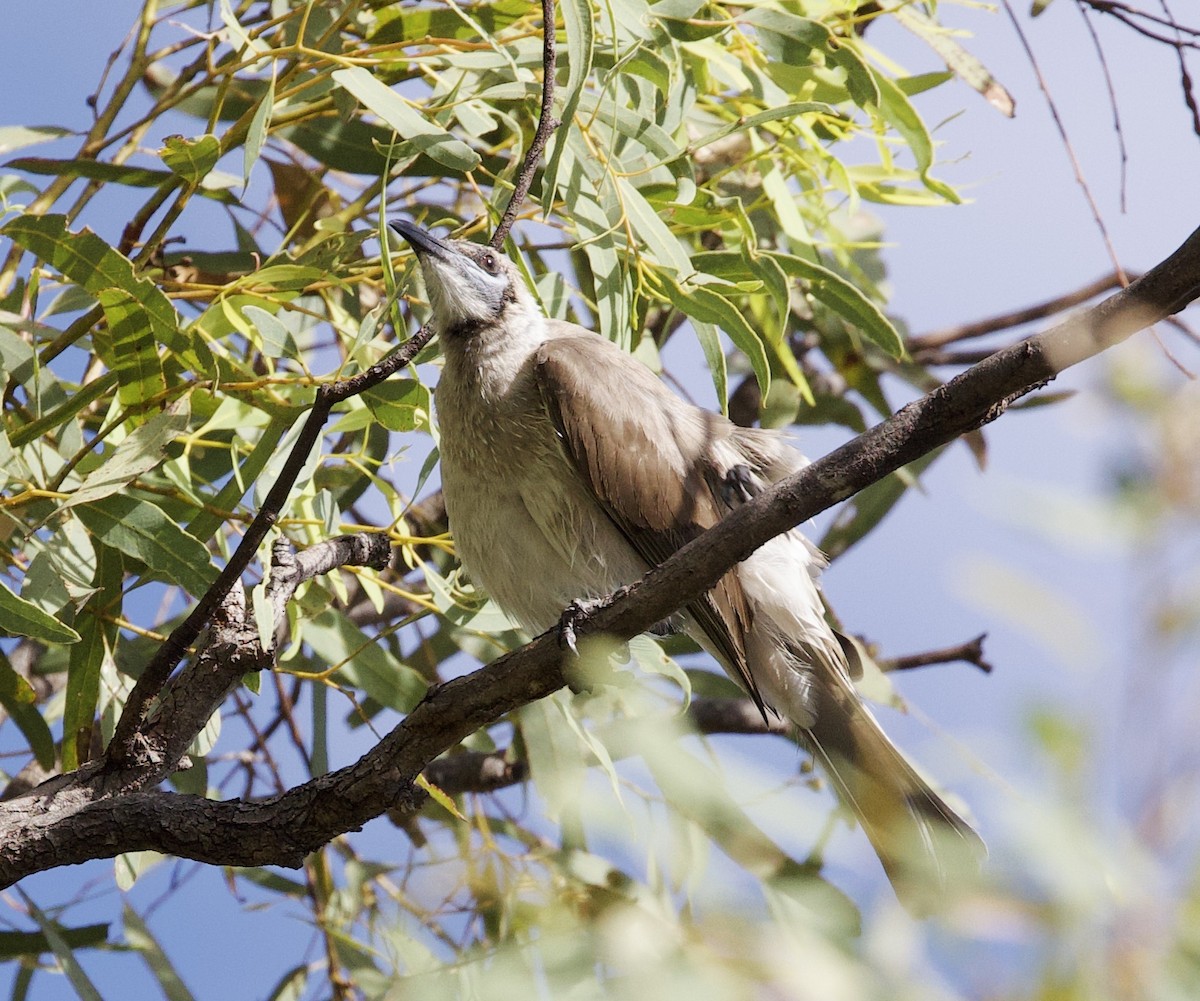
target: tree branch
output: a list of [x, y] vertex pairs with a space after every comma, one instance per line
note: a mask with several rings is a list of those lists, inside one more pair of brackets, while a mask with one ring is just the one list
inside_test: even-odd
[[933, 665], [962, 662], [974, 665], [985, 673], [992, 673], [993, 666], [984, 658], [983, 643], [987, 635], [983, 633], [970, 640], [952, 646], [909, 655], [885, 659], [878, 661], [879, 668], [887, 673], [911, 670]]
[[964, 340], [981, 337], [1017, 326], [1046, 319], [1058, 313], [1082, 304], [1105, 292], [1123, 286], [1122, 275], [1113, 272], [1068, 293], [1019, 309], [909, 338], [906, 347], [916, 361], [925, 361], [924, 353]]

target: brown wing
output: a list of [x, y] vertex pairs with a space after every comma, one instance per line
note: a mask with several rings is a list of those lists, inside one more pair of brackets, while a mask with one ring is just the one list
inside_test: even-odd
[[[568, 324], [553, 324], [554, 337], [540, 348], [535, 359], [535, 376], [543, 401], [558, 430], [565, 452], [604, 511], [647, 564], [658, 565], [693, 538], [716, 523], [727, 509], [712, 489], [726, 473], [712, 459], [712, 443], [730, 436], [731, 426], [725, 419], [686, 404], [668, 391], [645, 367], [599, 336]], [[729, 668], [766, 716], [766, 709], [747, 665], [743, 637], [751, 622], [750, 608], [736, 575], [730, 572], [712, 590], [686, 608]]]

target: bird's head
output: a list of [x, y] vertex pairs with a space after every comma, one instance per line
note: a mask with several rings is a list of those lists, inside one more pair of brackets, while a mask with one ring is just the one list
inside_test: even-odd
[[440, 239], [416, 224], [402, 220], [390, 224], [412, 247], [420, 264], [433, 315], [434, 324], [440, 335], [447, 338], [470, 335], [502, 320], [508, 312], [529, 307], [531, 303], [523, 282], [514, 264], [506, 257], [490, 247], [465, 241], [453, 241]]

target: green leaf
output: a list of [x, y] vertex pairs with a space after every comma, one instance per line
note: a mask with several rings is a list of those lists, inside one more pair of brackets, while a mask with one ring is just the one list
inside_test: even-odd
[[[247, 490], [257, 481], [260, 474], [275, 453], [279, 442], [286, 431], [291, 428], [303, 411], [298, 407], [295, 411], [283, 411], [273, 415], [268, 426], [257, 437], [248, 455], [233, 470], [233, 474], [215, 497], [211, 499], [210, 506], [218, 511], [234, 511]], [[201, 540], [208, 540], [222, 524], [221, 516], [209, 510], [200, 510], [186, 527], [186, 531], [192, 536]], [[234, 462], [241, 452], [234, 452], [233, 456]]]
[[390, 431], [407, 432], [428, 423], [430, 408], [430, 397], [428, 388], [418, 381], [410, 379], [390, 379], [364, 392], [362, 398], [376, 420]]
[[47, 613], [37, 606], [13, 593], [4, 582], [0, 580], [0, 635], [11, 636], [24, 636], [49, 644], [77, 643], [81, 636], [73, 629]]
[[247, 52], [260, 54], [267, 50], [267, 44], [260, 39], [251, 37], [238, 20], [229, 0], [220, 0], [220, 15], [235, 49], [240, 54]]
[[380, 704], [402, 712], [409, 712], [426, 693], [428, 684], [418, 672], [397, 660], [374, 636], [365, 633], [339, 611], [328, 609], [304, 624], [304, 638], [318, 659], [328, 666], [339, 665], [338, 676], [347, 683], [361, 690]]
[[428, 794], [430, 798], [458, 820], [466, 822], [468, 818], [460, 811], [452, 798], [439, 787], [431, 783], [423, 774], [418, 774], [414, 784]]
[[[11, 168], [39, 175], [75, 177], [129, 186], [156, 188], [165, 185], [177, 184], [176, 175], [168, 171], [90, 160], [62, 160], [30, 157], [12, 160], [6, 165]], [[231, 178], [219, 173], [210, 173], [198, 190], [199, 194], [225, 204], [238, 204], [238, 198], [229, 190]]]
[[933, 144], [926, 125], [899, 86], [892, 80], [881, 73], [873, 73], [880, 95], [879, 109], [882, 116], [902, 137], [913, 154], [919, 176], [928, 189], [953, 204], [961, 204], [961, 199], [951, 187], [929, 175], [933, 162]]
[[901, 358], [904, 354], [903, 340], [891, 322], [875, 304], [855, 285], [831, 270], [794, 255], [772, 253], [767, 255], [781, 266], [785, 273], [808, 283], [809, 291], [813, 296], [850, 323], [865, 336], [894, 358]]
[[880, 99], [875, 77], [867, 63], [857, 51], [852, 39], [835, 37], [829, 27], [816, 21], [798, 16], [772, 7], [756, 7], [742, 14], [740, 18], [775, 36], [775, 41], [764, 37], [764, 46], [769, 54], [789, 65], [803, 65], [814, 61], [813, 52], [819, 52], [828, 63], [842, 69], [846, 75], [846, 90], [856, 105], [866, 108], [878, 104]]
[[264, 354], [268, 357], [277, 359], [296, 356], [296, 347], [290, 330], [276, 315], [256, 305], [246, 304], [241, 307], [241, 311], [251, 325]]
[[126, 902], [122, 909], [125, 941], [140, 953], [154, 976], [160, 989], [168, 1001], [194, 1001], [194, 997], [184, 984], [181, 978], [159, 943], [152, 934], [140, 916]]
[[[920, 38], [941, 57], [949, 69], [1002, 113], [1011, 118], [1015, 113], [1015, 101], [1005, 87], [996, 80], [986, 66], [960, 44], [940, 25], [913, 5], [897, 5], [888, 12], [901, 24]], [[1035, 0], [1032, 16], [1039, 14], [1038, 4], [1042, 2], [1042, 10], [1051, 0]]]
[[678, 238], [674, 235], [664, 221], [660, 212], [651, 206], [644, 196], [627, 178], [617, 176], [617, 196], [619, 207], [619, 216], [610, 211], [610, 217], [624, 217], [628, 220], [641, 244], [661, 267], [671, 269], [680, 280], [691, 274], [694, 269]]
[[144, 563], [153, 574], [182, 587], [195, 597], [203, 595], [216, 575], [206, 548], [196, 538], [183, 530], [155, 504], [134, 496], [120, 494], [76, 507], [76, 513], [92, 533], [102, 542]]
[[156, 344], [160, 341], [179, 354], [187, 353], [188, 343], [179, 332], [178, 315], [165, 295], [149, 281], [136, 275], [131, 262], [86, 228], [76, 235], [67, 229], [66, 217], [59, 215], [23, 216], [13, 220], [1, 232], [95, 296], [104, 308], [107, 331], [94, 334], [97, 352], [119, 381], [121, 402], [129, 407], [139, 405], [167, 388]]
[[38, 924], [47, 943], [59, 962], [79, 1001], [103, 1001], [101, 995], [83, 970], [74, 954], [74, 947], [67, 935], [67, 930], [48, 917], [18, 885], [14, 890], [21, 898], [30, 915]]
[[712, 378], [721, 414], [728, 415], [728, 377], [727, 362], [716, 326], [699, 320], [692, 317], [691, 325], [700, 344], [706, 364]]
[[275, 77], [273, 72], [266, 96], [261, 100], [249, 126], [243, 152], [243, 189], [248, 184], [254, 164], [258, 161], [268, 132], [275, 101]]
[[106, 658], [112, 655], [117, 639], [117, 629], [114, 620], [119, 617], [122, 600], [121, 588], [123, 567], [121, 557], [109, 547], [97, 546], [96, 567], [92, 582], [95, 590], [84, 606], [76, 620], [82, 641], [71, 647], [68, 663], [68, 675], [63, 707], [63, 730], [62, 755], [64, 772], [73, 770], [89, 756], [94, 721], [99, 700], [101, 672]]
[[103, 498], [119, 491], [136, 478], [159, 465], [166, 457], [166, 449], [188, 425], [190, 414], [189, 398], [185, 396], [169, 405], [167, 409], [133, 431], [118, 445], [113, 454], [87, 475], [77, 490], [69, 497], [60, 510]]
[[[27, 680], [15, 671], [7, 657], [0, 650], [0, 704], [27, 740], [38, 763], [43, 769], [49, 770], [53, 768], [56, 756], [54, 739], [44, 719], [36, 707], [36, 694]], [[4, 956], [0, 947], [0, 959]]]
[[97, 296], [104, 310], [107, 323], [105, 329], [94, 331], [93, 341], [98, 354], [118, 379], [118, 395], [122, 404], [129, 407], [139, 407], [166, 390], [166, 382], [158, 352], [158, 344], [151, 327], [145, 321], [145, 313], [136, 299], [122, 288], [99, 290]]
[[756, 128], [761, 125], [782, 119], [789, 119], [804, 114], [817, 114], [838, 117], [836, 110], [830, 105], [820, 102], [795, 102], [739, 119], [734, 122], [689, 143], [686, 149], [680, 151], [679, 155], [686, 154], [690, 156], [699, 150], [738, 132]]
[[213, 170], [220, 156], [220, 143], [216, 136], [208, 134], [193, 138], [187, 138], [177, 135], [167, 137], [159, 154], [161, 160], [172, 172], [186, 181], [189, 185], [196, 186]]
[[[0, 155], [4, 155], [19, 149], [45, 142], [73, 134], [71, 130], [55, 126], [32, 126], [16, 125], [0, 127]], [[11, 161], [8, 166], [12, 166]]]
[[333, 72], [332, 77], [336, 83], [356, 98], [369, 110], [376, 114], [399, 135], [414, 152], [423, 152], [435, 160], [457, 171], [470, 171], [480, 164], [480, 156], [466, 144], [432, 122], [397, 93], [379, 81], [367, 69], [355, 66]]
[[[29, 957], [35, 957], [52, 951], [53, 947], [44, 932], [0, 931], [0, 960], [12, 960]], [[109, 924], [94, 924], [85, 926], [71, 927], [57, 926], [57, 934], [62, 944], [71, 949], [78, 949], [102, 946], [107, 942]]]
[[763, 339], [750, 327], [741, 311], [724, 296], [708, 287], [695, 285], [685, 287], [678, 285], [667, 273], [658, 274], [668, 298], [674, 306], [690, 317], [718, 326], [727, 333], [737, 348], [743, 352], [749, 361], [764, 395], [770, 390], [771, 374]]

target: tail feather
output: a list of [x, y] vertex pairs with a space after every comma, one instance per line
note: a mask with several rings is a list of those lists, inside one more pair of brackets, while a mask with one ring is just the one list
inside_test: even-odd
[[903, 904], [915, 912], [926, 912], [945, 900], [946, 893], [956, 884], [971, 881], [987, 851], [977, 834], [914, 769], [883, 731], [848, 680], [838, 674], [831, 682], [817, 686], [820, 699], [814, 720], [804, 733], [817, 759], [821, 762], [844, 804], [855, 813]]

